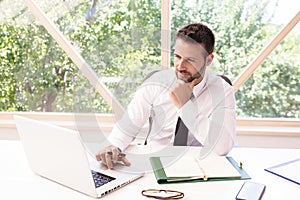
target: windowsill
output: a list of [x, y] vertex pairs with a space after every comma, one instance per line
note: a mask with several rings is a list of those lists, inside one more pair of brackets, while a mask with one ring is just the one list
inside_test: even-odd
[[[53, 113], [31, 112], [0, 112], [0, 139], [17, 140], [18, 136], [13, 118], [13, 115], [18, 115], [47, 122], [63, 127], [75, 130], [86, 131], [88, 140], [92, 140], [96, 139], [96, 135], [101, 131], [106, 134], [109, 134], [116, 120], [113, 114], [84, 114], [62, 113]], [[247, 146], [254, 144], [258, 142], [262, 142], [261, 146], [267, 145], [266, 139], [274, 138], [273, 144], [270, 144], [271, 147], [279, 143], [275, 140], [280, 140], [281, 145], [284, 147], [298, 146], [296, 144], [300, 140], [300, 119], [278, 118], [237, 118], [237, 136], [239, 143], [245, 144]], [[283, 139], [291, 141], [295, 144], [283, 144]], [[256, 142], [252, 141], [256, 140]]]

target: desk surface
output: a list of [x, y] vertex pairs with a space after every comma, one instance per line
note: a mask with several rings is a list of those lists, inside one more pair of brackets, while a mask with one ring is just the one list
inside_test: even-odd
[[[11, 200], [20, 199], [26, 199], [37, 200], [41, 199], [46, 200], [60, 199], [69, 200], [90, 200], [95, 199], [35, 175], [30, 169], [21, 145], [20, 141], [12, 141], [0, 140], [0, 158], [1, 162], [0, 169], [0, 199]], [[287, 198], [287, 196], [295, 198], [300, 196], [300, 185], [288, 181], [264, 171], [264, 168], [271, 166], [300, 157], [300, 149], [274, 149], [246, 148], [236, 147], [229, 153], [235, 160], [243, 162], [244, 168], [252, 178], [250, 181], [266, 184], [266, 190], [263, 199], [269, 199], [274, 200]], [[150, 188], [163, 189], [169, 189], [183, 191], [185, 195], [184, 199], [203, 199], [216, 200], [214, 199], [230, 200], [235, 199], [235, 196], [244, 182], [244, 180], [209, 182], [188, 183], [161, 185], [157, 184], [156, 180], [153, 173], [147, 173], [144, 177], [106, 196], [101, 199], [148, 199], [141, 195], [141, 190]]]

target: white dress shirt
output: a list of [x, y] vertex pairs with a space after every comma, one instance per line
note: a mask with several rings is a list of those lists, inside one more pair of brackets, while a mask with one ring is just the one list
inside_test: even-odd
[[152, 116], [153, 122], [150, 134], [147, 140], [147, 144], [173, 145], [174, 134], [178, 117], [182, 117], [181, 118], [189, 130], [188, 145], [192, 143], [194, 137], [205, 147], [214, 151], [220, 155], [226, 155], [231, 149], [234, 143], [236, 123], [235, 112], [235, 98], [233, 88], [220, 77], [212, 74], [208, 69], [202, 81], [193, 88], [193, 93], [194, 97], [185, 104], [179, 109], [173, 104], [169, 96], [169, 93], [175, 85], [177, 78], [174, 69], [169, 69], [156, 72], [141, 85], [136, 92], [125, 113], [121, 120], [116, 123], [108, 139], [111, 144], [118, 147], [123, 150], [135, 139], [140, 132], [143, 126], [148, 122], [149, 116]]

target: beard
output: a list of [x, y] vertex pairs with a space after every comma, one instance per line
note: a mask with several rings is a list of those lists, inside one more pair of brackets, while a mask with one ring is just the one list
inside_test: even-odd
[[[176, 71], [176, 75], [178, 79], [184, 81], [186, 83], [190, 83], [195, 79], [202, 77], [203, 79], [206, 67], [205, 66], [201, 68], [198, 73], [197, 73], [193, 75], [187, 71], [186, 70]], [[180, 77], [179, 73], [180, 75], [180, 73], [184, 73], [189, 75], [189, 77], [187, 78]]]
[[[193, 81], [195, 79], [201, 77], [200, 73], [198, 73], [193, 76], [189, 73], [184, 70], [180, 71], [177, 71], [176, 74], [178, 79], [184, 81], [185, 83], [189, 83]], [[184, 78], [179, 76], [179, 73], [185, 73], [189, 74], [189, 77], [188, 78]]]

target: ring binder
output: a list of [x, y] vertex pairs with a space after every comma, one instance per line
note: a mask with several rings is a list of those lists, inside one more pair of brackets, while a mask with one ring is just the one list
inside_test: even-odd
[[222, 177], [196, 176], [176, 177], [168, 177], [166, 173], [163, 165], [161, 161], [161, 157], [150, 157], [150, 162], [152, 166], [156, 179], [159, 184], [177, 183], [188, 182], [196, 182], [217, 181], [238, 180], [252, 179], [251, 178], [243, 168], [240, 168], [239, 164], [231, 157], [226, 157], [226, 158], [231, 165], [235, 168], [240, 175], [239, 177], [234, 177], [236, 176], [230, 177]]

